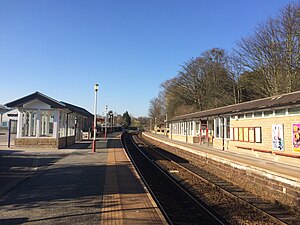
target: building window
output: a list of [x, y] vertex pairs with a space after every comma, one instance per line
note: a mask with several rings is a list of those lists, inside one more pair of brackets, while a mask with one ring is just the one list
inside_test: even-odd
[[225, 131], [224, 130], [224, 124], [225, 126], [224, 122], [224, 118], [220, 118], [220, 137], [223, 138], [224, 138]]
[[239, 114], [238, 117], [238, 119], [244, 119], [244, 114]]
[[273, 110], [268, 110], [270, 111], [265, 111], [264, 113], [264, 117], [274, 116], [273, 115]]
[[252, 118], [252, 113], [247, 113], [246, 116], [246, 118]]
[[35, 110], [23, 110], [22, 117], [22, 136], [25, 137], [34, 137], [36, 136], [36, 132], [37, 116], [37, 111]]
[[294, 107], [296, 108], [292, 108], [288, 109], [289, 114], [300, 114], [300, 107]]
[[46, 110], [41, 110], [40, 130], [40, 136], [43, 137], [53, 137], [53, 133], [54, 115], [54, 111]]
[[215, 119], [216, 127], [216, 138], [220, 137], [220, 119], [218, 118]]
[[262, 112], [255, 112], [254, 115], [254, 117], [262, 117]]
[[230, 117], [227, 117], [226, 120], [226, 138], [230, 138]]
[[286, 115], [286, 109], [278, 109], [280, 110], [275, 110], [275, 115], [277, 116], [282, 115]]

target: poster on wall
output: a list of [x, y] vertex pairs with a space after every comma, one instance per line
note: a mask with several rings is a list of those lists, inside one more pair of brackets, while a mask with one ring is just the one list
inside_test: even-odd
[[251, 127], [249, 129], [249, 142], [250, 142], [254, 143], [255, 141], [255, 134], [254, 129], [255, 128]]
[[249, 129], [250, 128], [246, 127], [244, 129], [244, 141], [247, 142], [249, 141], [249, 134], [248, 136], [249, 132], [248, 134], [249, 130]]
[[300, 124], [293, 124], [293, 151], [296, 152], [300, 152]]
[[255, 127], [255, 142], [257, 143], [261, 143], [262, 142], [261, 135], [261, 127]]
[[275, 150], [283, 151], [284, 149], [283, 126], [283, 124], [273, 124], [272, 127], [272, 149]]
[[239, 141], [244, 141], [243, 134], [243, 128], [239, 128]]
[[237, 141], [239, 140], [238, 133], [238, 129], [236, 126], [234, 129], [234, 140]]

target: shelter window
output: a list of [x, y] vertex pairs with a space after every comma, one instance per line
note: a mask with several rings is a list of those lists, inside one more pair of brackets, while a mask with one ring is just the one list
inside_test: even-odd
[[277, 116], [282, 115], [286, 115], [286, 109], [278, 109], [280, 110], [275, 110], [275, 115]]
[[41, 110], [41, 115], [40, 132], [40, 136], [49, 137], [53, 137], [53, 133], [54, 115], [54, 111], [46, 110]]
[[63, 119], [64, 115], [61, 111], [59, 114], [59, 137], [65, 136], [64, 135], [64, 129], [63, 131], [64, 125], [64, 117]]
[[291, 114], [300, 114], [300, 107], [294, 107], [296, 108], [292, 108], [288, 109], [290, 115]]
[[37, 116], [37, 110], [24, 110], [22, 114], [22, 136], [25, 137], [34, 137], [36, 136], [36, 132]]

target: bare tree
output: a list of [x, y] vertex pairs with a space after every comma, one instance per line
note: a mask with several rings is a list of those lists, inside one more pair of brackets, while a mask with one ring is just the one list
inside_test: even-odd
[[240, 60], [246, 69], [257, 72], [262, 76], [267, 95], [270, 96], [298, 90], [300, 89], [299, 84], [300, 83], [297, 78], [299, 75], [299, 61], [300, 57], [299, 38], [299, 31], [297, 28], [297, 18], [300, 14], [300, 4], [290, 4], [282, 9], [278, 17], [274, 18], [270, 18], [264, 23], [258, 26], [258, 27], [254, 34], [242, 39], [238, 44], [236, 52]]
[[233, 103], [234, 99], [232, 96], [232, 90], [234, 86], [234, 79], [231, 78], [227, 66], [228, 58], [223, 49], [214, 48], [204, 52], [198, 58], [192, 58], [183, 64], [176, 77], [165, 82], [161, 85], [164, 89], [166, 110], [170, 116], [198, 111]]
[[165, 116], [166, 112], [165, 107], [164, 93], [162, 92], [160, 92], [159, 95], [150, 101], [149, 113], [148, 113], [150, 118], [152, 118], [154, 122], [155, 118], [156, 118], [157, 124], [165, 122], [164, 121]]

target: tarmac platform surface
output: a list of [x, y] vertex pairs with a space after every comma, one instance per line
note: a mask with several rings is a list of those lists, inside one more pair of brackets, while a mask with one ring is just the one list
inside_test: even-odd
[[100, 138], [97, 142], [97, 153], [91, 153], [91, 141], [77, 143], [70, 149], [59, 150], [47, 149], [16, 149], [16, 148], [0, 150], [0, 224], [126, 224], [166, 224], [160, 211], [140, 179], [122, 147], [120, 140], [120, 134], [111, 136], [106, 140]]

